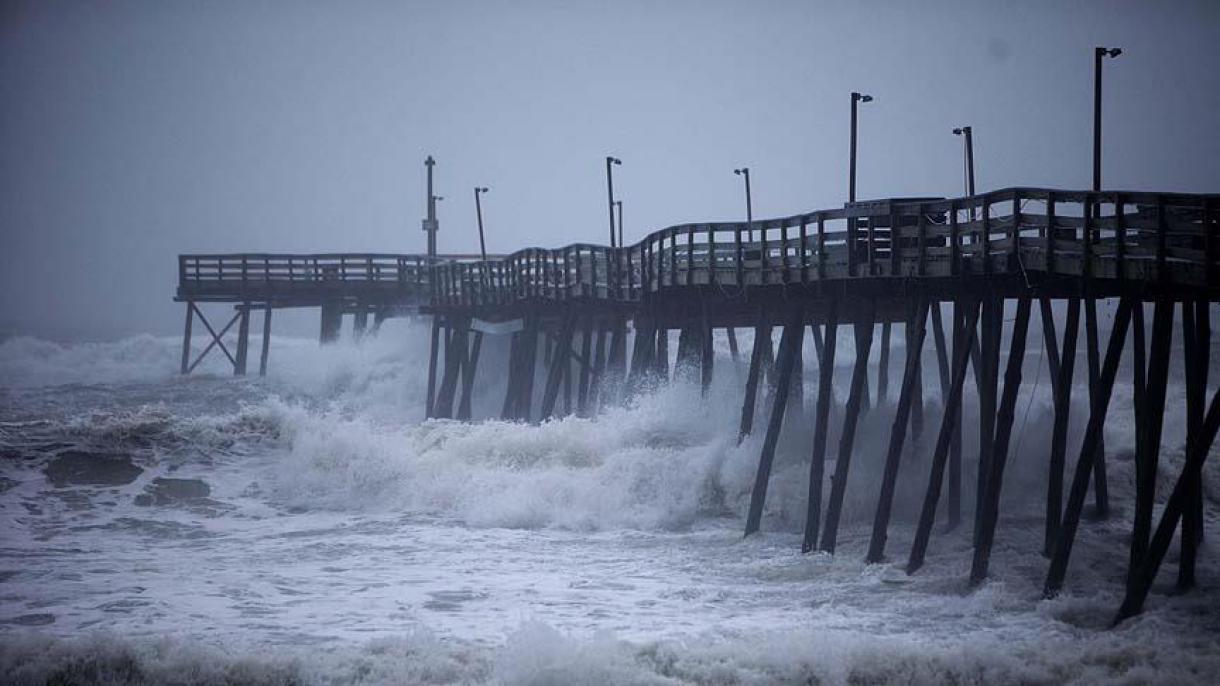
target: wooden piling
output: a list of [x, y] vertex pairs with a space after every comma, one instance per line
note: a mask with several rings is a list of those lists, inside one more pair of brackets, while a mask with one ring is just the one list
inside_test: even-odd
[[192, 334], [192, 330], [195, 306], [193, 301], [187, 301], [184, 328], [181, 358], [181, 364], [180, 373], [183, 375], [189, 374], [189, 370]]
[[1170, 358], [1172, 346], [1174, 307], [1172, 302], [1162, 298], [1157, 300], [1154, 306], [1151, 347], [1144, 394], [1136, 394], [1135, 401], [1142, 404], [1139, 423], [1144, 425], [1142, 439], [1137, 446], [1136, 463], [1136, 490], [1127, 584], [1129, 589], [1138, 582], [1138, 570], [1147, 552], [1152, 530], [1152, 519]]
[[775, 396], [753, 487], [745, 532], [746, 536], [759, 531], [774, 455], [786, 408], [792, 376], [796, 350], [801, 344], [804, 328], [802, 309], [798, 306], [792, 309], [786, 321], [779, 352]]
[[[1044, 556], [1050, 557], [1053, 552], [1054, 541], [1058, 535], [1062, 508], [1063, 486], [1066, 458], [1066, 443], [1071, 401], [1071, 390], [1075, 364], [1081, 308], [1081, 301], [1075, 297], [1068, 301], [1057, 373], [1053, 378], [1053, 419], [1050, 450], [1043, 551]], [[1042, 310], [1044, 332], [1049, 332], [1048, 355], [1055, 349], [1053, 315], [1047, 307]]]
[[980, 541], [988, 475], [991, 468], [994, 444], [998, 379], [998, 365], [1003, 316], [1003, 299], [990, 295], [984, 299], [982, 307], [981, 357], [982, 374], [976, 374], [980, 377], [979, 428], [979, 455], [975, 497], [973, 540], [976, 547]]
[[979, 543], [975, 546], [971, 574], [971, 584], [978, 584], [987, 577], [992, 546], [998, 518], [999, 501], [1011, 434], [1014, 421], [1017, 396], [1021, 381], [1031, 303], [1029, 296], [1023, 296], [1017, 299], [1017, 308], [1011, 335], [1003, 392], [1000, 404], [986, 492]]
[[834, 554], [840, 515], [848, 476], [857, 424], [867, 380], [868, 359], [870, 354], [875, 323], [875, 302], [870, 299], [863, 303], [858, 313], [854, 329], [856, 356], [843, 426], [840, 436], [839, 448], [834, 473], [831, 480], [831, 491], [827, 507], [826, 519], [821, 544], [821, 550]]
[[910, 321], [915, 325], [908, 337], [906, 361], [895, 417], [891, 430], [888, 450], [869, 548], [866, 558], [866, 563], [878, 563], [884, 561], [884, 553], [901, 455], [912, 408], [925, 334], [929, 305], [927, 297], [923, 296], [917, 302], [914, 315]]
[[264, 319], [262, 329], [262, 334], [259, 371], [259, 377], [266, 377], [269, 354], [272, 314], [272, 305], [268, 302], [264, 309]]
[[755, 328], [749, 369], [747, 375], [739, 428], [738, 443], [752, 432], [758, 386], [764, 362], [764, 348], [770, 348], [771, 326], [765, 312], [761, 312]]
[[1099, 455], [1097, 448], [1100, 440], [1114, 382], [1131, 316], [1132, 302], [1129, 297], [1123, 297], [1120, 301], [1113, 325], [1104, 363], [1097, 387], [1097, 394], [1091, 403], [1090, 414], [1082, 447], [1072, 482], [1067, 505], [1064, 512], [1044, 587], [1044, 595], [1049, 597], [1058, 593], [1062, 586], [1088, 488], [1089, 478]]
[[434, 417], [434, 410], [437, 376], [438, 359], [441, 328], [441, 318], [435, 314], [432, 319], [430, 353], [425, 414], [426, 419]]
[[565, 314], [561, 323], [559, 335], [551, 346], [551, 356], [547, 378], [542, 400], [540, 419], [545, 420], [553, 417], [562, 381], [570, 365], [570, 352], [576, 318], [570, 314]]
[[[1089, 373], [1090, 405], [1098, 393], [1100, 353], [1097, 314], [1097, 297], [1086, 297], [1085, 302], [1086, 335], [1087, 339], [1087, 354]], [[1098, 438], [1097, 448], [1098, 454], [1094, 462], [1094, 474], [1095, 516], [1101, 520], [1109, 516], [1108, 480], [1106, 470], [1104, 434]]]
[[945, 464], [950, 453], [954, 437], [961, 422], [961, 405], [965, 377], [970, 356], [970, 346], [966, 341], [966, 336], [972, 336], [979, 318], [980, 300], [956, 303], [953, 348], [954, 356], [951, 375], [951, 382], [945, 399], [941, 424], [931, 461], [929, 480], [906, 571], [911, 575], [923, 565], [944, 479]]
[[[819, 355], [818, 396], [815, 411], [815, 423], [811, 454], [809, 489], [802, 552], [807, 553], [816, 548], [821, 523], [820, 519], [830, 404], [832, 391], [834, 361], [836, 349], [838, 318], [838, 300], [830, 300], [827, 305], [825, 329], [825, 342]], [[815, 324], [814, 337], [818, 338]]]
[[589, 405], [589, 391], [592, 368], [593, 340], [593, 317], [589, 316], [584, 319], [584, 326], [582, 332], [582, 358], [579, 362], [580, 368], [577, 395], [577, 412], [579, 416], [586, 417], [590, 416]]
[[237, 308], [240, 314], [237, 345], [236, 350], [236, 360], [234, 363], [234, 376], [245, 376], [247, 372], [247, 367], [249, 336], [250, 304], [245, 303]]
[[483, 331], [474, 331], [473, 339], [470, 345], [469, 353], [462, 365], [462, 391], [457, 414], [457, 419], [468, 422], [472, 416], [472, 400], [475, 376], [481, 352], [483, 336]]
[[888, 396], [888, 385], [890, 362], [890, 341], [892, 324], [888, 320], [882, 323], [880, 342], [880, 351], [877, 382], [876, 404], [881, 407], [886, 403]]

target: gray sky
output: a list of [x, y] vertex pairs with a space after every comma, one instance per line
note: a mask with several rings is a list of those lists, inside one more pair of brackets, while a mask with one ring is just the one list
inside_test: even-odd
[[442, 251], [476, 250], [472, 186], [489, 185], [485, 206], [490, 251], [606, 240], [604, 155], [617, 154], [616, 190], [625, 203], [627, 241], [676, 222], [741, 218], [745, 206], [734, 166], [750, 165], [758, 218], [841, 205], [846, 196], [848, 92], [859, 89], [878, 98], [861, 110], [859, 196], [960, 195], [961, 143], [949, 130], [960, 123], [975, 126], [979, 190], [1015, 185], [1086, 188], [1090, 181], [1092, 46], [1121, 45], [1125, 54], [1106, 64], [1105, 187], [1220, 192], [1220, 52], [1220, 2], [1188, 2], [498, 2], [307, 3], [303, 2], [7, 2], [0, 12], [0, 336], [21, 333], [51, 338], [109, 338], [142, 331], [170, 333], [181, 327], [181, 307], [171, 302], [178, 253], [208, 251], [423, 251], [423, 157], [436, 155]]

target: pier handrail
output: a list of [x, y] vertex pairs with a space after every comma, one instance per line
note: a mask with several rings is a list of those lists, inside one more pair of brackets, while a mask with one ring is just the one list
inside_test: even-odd
[[[472, 306], [503, 304], [517, 300], [592, 298], [631, 302], [676, 286], [737, 286], [800, 283], [831, 279], [939, 277], [1039, 271], [1084, 279], [1142, 280], [1212, 288], [1217, 286], [1217, 195], [1120, 191], [1100, 192], [1017, 187], [953, 199], [882, 200], [752, 222], [685, 223], [654, 231], [633, 245], [617, 248], [579, 242], [555, 249], [525, 248], [496, 260], [444, 264], [436, 266], [433, 305]], [[757, 239], [748, 243], [742, 236], [751, 230]]]

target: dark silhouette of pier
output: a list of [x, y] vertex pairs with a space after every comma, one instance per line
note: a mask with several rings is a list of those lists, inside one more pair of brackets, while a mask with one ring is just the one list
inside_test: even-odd
[[[914, 574], [923, 564], [943, 494], [949, 527], [960, 525], [964, 497], [973, 497], [973, 583], [987, 578], [1025, 357], [1030, 318], [1038, 311], [1053, 392], [1054, 420], [1047, 449], [1048, 491], [1042, 553], [1049, 558], [1045, 594], [1061, 590], [1089, 491], [1097, 515], [1110, 514], [1103, 427], [1110, 410], [1134, 412], [1136, 419], [1136, 486], [1126, 594], [1116, 622], [1139, 612], [1178, 528], [1182, 529], [1178, 586], [1193, 586], [1195, 558], [1203, 533], [1201, 470], [1220, 425], [1220, 390], [1207, 401], [1211, 330], [1208, 306], [1220, 298], [1220, 195], [1013, 188], [961, 198], [885, 199], [750, 223], [697, 223], [664, 228], [627, 247], [575, 244], [555, 249], [528, 248], [503, 257], [388, 255], [181, 255], [177, 299], [188, 306], [181, 369], [186, 374], [216, 345], [244, 375], [251, 313], [262, 311], [267, 332], [274, 308], [319, 307], [323, 342], [337, 337], [344, 314], [353, 314], [357, 335], [388, 317], [418, 313], [432, 320], [427, 417], [469, 420], [484, 335], [511, 335], [510, 359], [507, 388], [499, 418], [533, 422], [571, 413], [587, 416], [677, 375], [698, 379], [706, 392], [716, 370], [712, 336], [723, 328], [736, 358], [736, 328], [754, 329], [740, 417], [740, 436], [764, 431], [746, 527], [747, 535], [759, 529], [779, 435], [790, 404], [803, 398], [803, 342], [807, 328], [816, 352], [816, 393], [803, 550], [834, 552], [861, 410], [887, 395], [891, 325], [902, 323], [907, 341], [868, 551], [870, 563], [887, 559], [887, 535], [900, 465], [915, 434], [936, 428], [921, 514], [905, 569]], [[1187, 458], [1155, 528], [1154, 499], [1171, 350], [1177, 337], [1186, 381]], [[1082, 443], [1067, 445], [1076, 352], [1085, 348], [1089, 411]], [[850, 383], [838, 447], [827, 446], [833, 387]], [[1124, 353], [1134, 369], [1132, 407], [1114, 408], [1112, 392]], [[979, 445], [962, 446], [962, 406], [966, 395], [978, 396]], [[852, 335], [856, 354], [850, 379], [834, 378], [838, 339]], [[202, 315], [201, 303], [230, 303], [237, 309], [219, 333]], [[207, 350], [191, 362], [192, 322], [199, 317], [213, 336]], [[1098, 302], [1118, 300], [1109, 332], [1099, 329]], [[925, 416], [924, 386], [939, 389], [941, 416]], [[925, 380], [920, 358], [926, 345], [935, 350], [938, 375]], [[963, 485], [962, 461], [977, 456], [977, 483]], [[669, 333], [679, 331], [675, 368], [670, 370]], [[236, 354], [231, 354], [222, 339], [237, 324]], [[760, 388], [770, 387], [770, 408], [759, 407]], [[880, 366], [868, 365], [873, 346], [879, 348]], [[265, 335], [259, 370], [265, 371], [268, 354]], [[779, 349], [772, 348], [772, 331], [781, 329]], [[827, 480], [826, 459], [834, 459], [834, 474]]]

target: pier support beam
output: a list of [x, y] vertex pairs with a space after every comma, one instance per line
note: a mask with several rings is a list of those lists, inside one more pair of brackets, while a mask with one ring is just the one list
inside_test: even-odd
[[431, 329], [430, 352], [425, 413], [425, 419], [434, 417], [434, 408], [436, 391], [437, 371], [441, 332], [441, 322], [439, 316], [433, 314]]
[[[816, 548], [821, 521], [821, 509], [828, 426], [829, 408], [831, 399], [834, 363], [836, 349], [838, 318], [838, 302], [832, 299], [827, 306], [825, 340], [821, 348], [819, 367], [818, 396], [815, 411], [815, 423], [811, 455], [809, 489], [804, 535], [802, 543], [802, 553], [807, 553]], [[815, 341], [819, 339], [816, 325], [813, 325]]]
[[188, 374], [190, 369], [190, 358], [192, 335], [192, 329], [194, 316], [195, 306], [193, 301], [187, 301], [182, 348], [180, 373], [184, 375]]
[[264, 309], [264, 317], [262, 329], [262, 334], [260, 358], [259, 373], [259, 377], [265, 377], [267, 372], [271, 331], [272, 311], [273, 309], [271, 303], [267, 303]]
[[781, 341], [778, 363], [775, 396], [753, 487], [745, 534], [749, 536], [759, 530], [775, 451], [786, 410], [796, 354], [803, 338], [804, 324], [802, 309], [798, 306], [792, 309], [787, 318]]
[[932, 457], [929, 480], [906, 572], [911, 575], [923, 565], [944, 479], [946, 460], [950, 454], [954, 437], [960, 436], [961, 406], [964, 382], [969, 358], [970, 346], [965, 337], [973, 335], [979, 316], [979, 301], [955, 304], [955, 317], [953, 351], [953, 360], [950, 385], [944, 401], [943, 417]]
[[858, 420], [867, 384], [868, 359], [870, 354], [875, 324], [875, 302], [870, 299], [864, 302], [857, 313], [854, 328], [856, 355], [835, 468], [831, 481], [831, 490], [827, 508], [826, 519], [821, 544], [821, 550], [834, 554], [838, 529]]
[[1146, 394], [1136, 394], [1135, 401], [1142, 404], [1138, 422], [1143, 425], [1142, 439], [1137, 446], [1136, 463], [1136, 491], [1132, 535], [1129, 560], [1128, 590], [1138, 583], [1138, 571], [1147, 553], [1152, 531], [1152, 519], [1170, 358], [1172, 346], [1174, 306], [1170, 300], [1158, 299], [1154, 307], [1151, 352], [1147, 373]]
[[319, 339], [321, 344], [327, 344], [335, 342], [339, 339], [342, 321], [342, 307], [341, 303], [335, 302], [328, 302], [321, 305], [320, 320], [320, 334]]
[[[1089, 390], [1090, 404], [1093, 403], [1099, 391], [1099, 369], [1100, 359], [1097, 314], [1097, 297], [1086, 297], [1085, 305], [1087, 356], [1089, 372]], [[1100, 435], [1097, 444], [1097, 457], [1094, 463], [1094, 474], [1095, 516], [1101, 520], [1109, 516], [1108, 480], [1106, 470], [1106, 465], [1104, 435]]]
[[234, 362], [234, 376], [245, 376], [247, 372], [249, 333], [250, 307], [249, 303], [244, 303], [237, 308], [239, 317], [238, 338], [236, 352], [236, 359]]
[[483, 331], [474, 331], [473, 340], [468, 355], [466, 355], [462, 365], [462, 392], [456, 419], [464, 421], [470, 421], [472, 414], [472, 399], [475, 376], [481, 352], [483, 336]]
[[763, 372], [764, 360], [764, 349], [770, 347], [771, 325], [765, 312], [761, 312], [754, 333], [754, 340], [745, 387], [738, 439], [739, 443], [752, 432], [759, 380]]
[[998, 416], [992, 460], [985, 493], [981, 535], [978, 543], [975, 547], [971, 573], [971, 584], [978, 584], [987, 577], [990, 557], [998, 516], [999, 502], [1012, 428], [1014, 422], [1017, 396], [1021, 381], [1031, 303], [1028, 296], [1018, 298], [1016, 314], [1012, 331], [1002, 397]]
[[1050, 566], [1044, 586], [1044, 595], [1048, 597], [1054, 596], [1061, 590], [1088, 488], [1089, 478], [1099, 455], [1098, 448], [1114, 382], [1131, 316], [1132, 300], [1125, 296], [1120, 301], [1114, 320], [1104, 363], [1091, 407], [1083, 443], [1071, 486], [1068, 502], [1062, 518], [1060, 530], [1056, 540]]
[[925, 338], [929, 304], [925, 296], [916, 304], [914, 316], [910, 321], [914, 324], [907, 336], [906, 362], [894, 422], [891, 430], [888, 450], [869, 548], [866, 558], [867, 563], [878, 563], [884, 560], [884, 553], [900, 461], [914, 399], [921, 360], [922, 348]]

